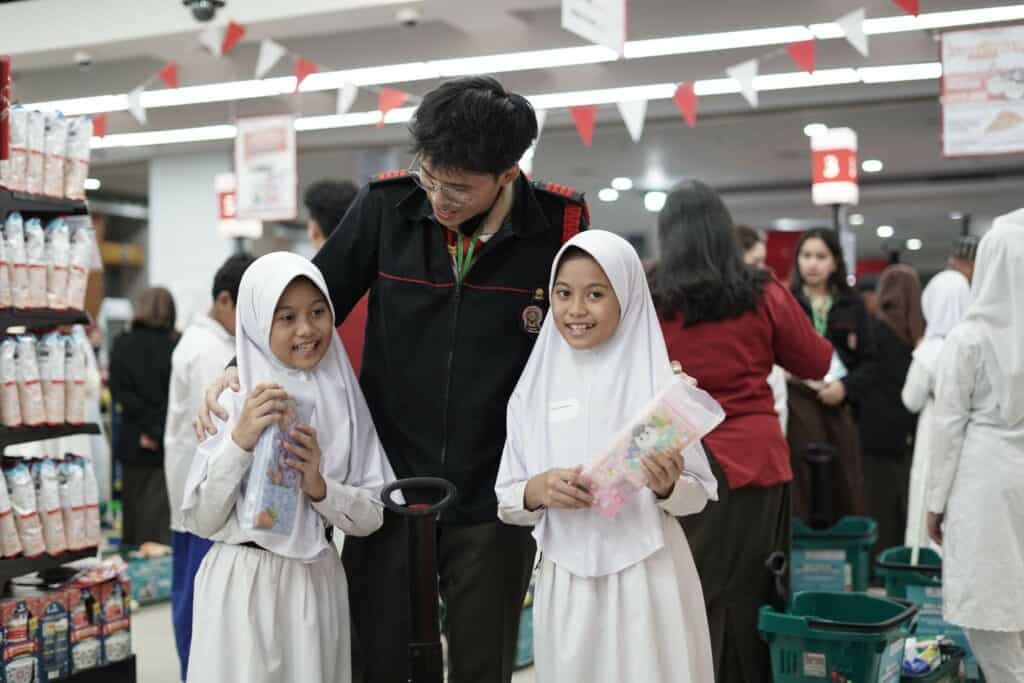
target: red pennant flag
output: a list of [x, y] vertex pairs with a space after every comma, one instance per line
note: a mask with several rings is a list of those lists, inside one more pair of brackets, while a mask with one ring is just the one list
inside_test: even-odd
[[105, 112], [100, 114], [95, 114], [91, 116], [93, 127], [93, 135], [101, 138], [105, 136], [107, 131], [107, 124], [108, 116]]
[[226, 54], [241, 42], [246, 32], [246, 27], [231, 21], [226, 28], [223, 39], [221, 53], [222, 55]]
[[409, 97], [407, 93], [396, 89], [384, 87], [380, 91], [378, 97], [378, 108], [381, 113], [381, 117], [377, 124], [377, 127], [383, 127], [385, 117], [388, 112], [405, 104]]
[[304, 79], [318, 71], [319, 67], [316, 63], [301, 56], [297, 56], [295, 63], [295, 68], [294, 73], [297, 80], [295, 90], [296, 93]]
[[677, 88], [673, 97], [673, 101], [690, 128], [695, 127], [697, 119], [698, 102], [693, 83], [682, 83]]
[[162, 68], [158, 74], [158, 77], [170, 88], [179, 88], [178, 68], [178, 64], [174, 62], [170, 62]]
[[787, 50], [790, 56], [797, 65], [804, 71], [811, 73], [815, 72], [816, 60], [816, 43], [814, 39], [797, 42], [787, 45]]
[[570, 112], [580, 136], [585, 146], [590, 147], [592, 144], [595, 128], [597, 105], [589, 105], [585, 106], [580, 106], [570, 107]]
[[920, 10], [920, 0], [893, 0], [893, 2], [907, 13], [915, 16], [919, 16]]

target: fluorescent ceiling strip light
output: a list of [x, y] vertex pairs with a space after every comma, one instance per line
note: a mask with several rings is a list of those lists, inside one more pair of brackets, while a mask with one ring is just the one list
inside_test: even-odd
[[[588, 46], [507, 53], [484, 56], [416, 62], [319, 73], [309, 76], [300, 87], [303, 92], [337, 89], [348, 83], [364, 86], [437, 79], [482, 73], [498, 73], [552, 68], [615, 61], [614, 52], [601, 46]], [[809, 26], [784, 26], [626, 42], [624, 55], [629, 59], [775, 45], [816, 37], [820, 39], [842, 38], [843, 32], [836, 23], [826, 23]], [[269, 79], [237, 81], [143, 92], [142, 103], [147, 109], [285, 95], [294, 91], [295, 77], [289, 76]], [[872, 35], [929, 29], [947, 28], [1024, 19], [1024, 4], [1008, 6], [921, 14], [918, 18], [906, 15], [865, 20], [865, 33]], [[59, 110], [70, 116], [85, 114], [128, 110], [127, 96], [118, 94], [35, 103], [27, 106], [42, 110]], [[723, 94], [737, 90], [721, 90], [725, 85], [717, 85], [697, 95]]]
[[94, 149], [104, 149], [124, 147], [135, 147], [234, 139], [237, 133], [236, 126], [228, 124], [221, 124], [201, 127], [152, 131], [133, 133], [107, 135], [101, 138], [93, 137], [90, 142], [90, 147]]
[[927, 63], [872, 67], [864, 67], [857, 69], [860, 80], [866, 84], [887, 83], [938, 79], [942, 77], [942, 64], [938, 62]]
[[[300, 132], [372, 125], [376, 125], [380, 120], [381, 115], [379, 110], [363, 112], [356, 112], [339, 115], [312, 116], [299, 118], [295, 122], [295, 129]], [[405, 107], [391, 110], [385, 117], [385, 124], [403, 123], [410, 121], [415, 111], [415, 107]]]

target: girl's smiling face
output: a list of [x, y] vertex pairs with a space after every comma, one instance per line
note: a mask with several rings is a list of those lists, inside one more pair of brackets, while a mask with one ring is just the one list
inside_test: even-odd
[[331, 338], [335, 332], [331, 312], [323, 293], [308, 278], [300, 277], [292, 281], [283, 292], [276, 307], [270, 335], [270, 349], [279, 361], [292, 368], [308, 371], [316, 367], [328, 350]]
[[596, 260], [581, 250], [564, 255], [556, 275], [551, 302], [553, 318], [560, 333], [572, 348], [580, 350], [595, 348], [611, 338], [618, 326], [621, 312], [619, 303], [608, 277]]

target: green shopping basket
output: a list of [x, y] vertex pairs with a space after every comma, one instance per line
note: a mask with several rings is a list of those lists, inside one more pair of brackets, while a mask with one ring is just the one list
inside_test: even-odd
[[818, 592], [867, 591], [871, 567], [871, 549], [877, 540], [878, 532], [877, 522], [869, 517], [843, 517], [834, 526], [819, 530], [812, 529], [799, 520], [793, 520], [792, 527], [791, 587], [793, 592], [812, 591]]

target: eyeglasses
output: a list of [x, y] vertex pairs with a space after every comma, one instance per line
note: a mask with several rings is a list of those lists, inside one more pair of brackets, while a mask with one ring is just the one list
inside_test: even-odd
[[413, 179], [417, 186], [424, 190], [428, 194], [442, 194], [450, 203], [456, 207], [461, 207], [468, 203], [472, 198], [471, 192], [464, 190], [455, 189], [450, 186], [440, 182], [434, 181], [424, 177], [422, 168], [418, 159], [415, 159], [407, 170], [409, 176]]

